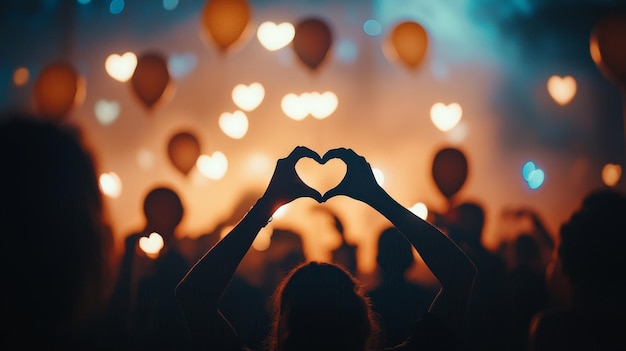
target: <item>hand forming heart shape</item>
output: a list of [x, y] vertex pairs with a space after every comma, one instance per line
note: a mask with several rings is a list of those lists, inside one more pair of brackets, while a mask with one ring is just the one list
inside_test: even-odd
[[338, 158], [328, 159], [315, 159], [307, 157], [302, 157], [296, 162], [295, 169], [297, 175], [307, 186], [320, 192], [322, 196], [330, 190], [336, 188], [346, 176], [347, 166], [344, 161]]
[[[310, 197], [321, 203], [337, 195], [345, 195], [357, 200], [367, 202], [375, 195], [370, 191], [378, 186], [369, 163], [363, 158], [350, 149], [340, 148], [330, 150], [321, 157], [315, 152], [304, 146], [298, 146], [285, 158], [279, 160], [273, 177], [268, 188], [268, 192], [281, 201], [289, 201], [301, 197]], [[301, 166], [307, 166], [307, 161], [310, 169], [327, 163], [331, 163], [331, 167], [324, 167], [331, 175], [331, 182], [321, 182], [331, 188], [322, 193], [315, 189], [321, 186], [314, 181], [315, 177], [308, 176]], [[302, 159], [304, 161], [296, 168]], [[307, 158], [315, 162], [308, 162]], [[336, 159], [338, 162], [330, 162]]]

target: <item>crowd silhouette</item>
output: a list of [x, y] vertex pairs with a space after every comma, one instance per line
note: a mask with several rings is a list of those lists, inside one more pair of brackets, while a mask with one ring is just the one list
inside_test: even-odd
[[[0, 212], [5, 249], [0, 261], [2, 278], [0, 319], [3, 323], [2, 349], [84, 350], [504, 350], [521, 351], [560, 350], [625, 350], [626, 282], [626, 257], [620, 253], [626, 239], [626, 196], [618, 190], [606, 187], [589, 192], [557, 233], [549, 233], [536, 210], [526, 207], [510, 210], [503, 215], [532, 224], [493, 251], [484, 246], [484, 225], [487, 215], [481, 201], [458, 201], [431, 224], [404, 208], [377, 183], [367, 160], [350, 149], [338, 148], [321, 155], [305, 147], [296, 147], [289, 155], [278, 160], [272, 178], [263, 194], [251, 194], [217, 227], [192, 242], [177, 230], [185, 213], [185, 204], [173, 186], [158, 184], [149, 189], [142, 201], [146, 225], [124, 236], [123, 253], [115, 255], [114, 237], [103, 205], [96, 175], [97, 165], [79, 130], [20, 112], [5, 112], [0, 118], [0, 151], [4, 169], [0, 176], [4, 188]], [[302, 235], [292, 229], [272, 226], [271, 240], [253, 282], [238, 270], [259, 232], [268, 225], [276, 208], [300, 198], [311, 198], [321, 204], [338, 195], [370, 205], [390, 222], [377, 236], [377, 281], [367, 284], [361, 278], [356, 254], [360, 247], [347, 242], [340, 213], [329, 212], [342, 243], [329, 254], [329, 262], [308, 259], [303, 248]], [[300, 158], [310, 158], [321, 163], [337, 157], [347, 165], [346, 175], [338, 186], [323, 194], [303, 183], [294, 168]], [[417, 265], [416, 253], [437, 280], [434, 286], [409, 279], [409, 270]], [[165, 243], [158, 255], [151, 257], [139, 248], [139, 240], [156, 231]]]
[[[475, 267], [469, 259], [446, 235], [399, 204], [379, 186], [367, 161], [350, 149], [332, 149], [322, 157], [306, 147], [297, 147], [285, 158], [278, 160], [274, 174], [264, 194], [236, 226], [195, 264], [176, 288], [176, 296], [184, 312], [195, 347], [204, 350], [221, 349], [225, 350], [246, 349], [237, 332], [218, 308], [219, 302], [238, 266], [259, 232], [279, 207], [301, 197], [310, 197], [321, 203], [334, 196], [347, 196], [370, 205], [391, 221], [418, 251], [441, 284], [441, 288], [427, 312], [421, 316], [409, 338], [393, 348], [398, 350], [425, 349], [454, 349], [461, 336], [463, 322], [475, 275]], [[294, 267], [281, 282], [273, 295], [272, 326], [266, 345], [272, 350], [378, 350], [378, 324], [361, 283], [341, 265], [310, 260]], [[304, 156], [320, 162], [339, 157], [347, 166], [346, 175], [337, 187], [323, 195], [302, 182], [295, 172], [295, 165]]]
[[[191, 265], [179, 250], [176, 230], [183, 217], [184, 207], [178, 194], [167, 186], [158, 186], [149, 191], [144, 200], [143, 207], [146, 222], [143, 230], [127, 235], [115, 288], [111, 302], [112, 322], [118, 334], [114, 339], [120, 341], [119, 347], [126, 349], [144, 348], [154, 350], [174, 350], [189, 348], [189, 340], [183, 316], [174, 298], [173, 290]], [[151, 259], [139, 253], [138, 243], [141, 237], [147, 237], [153, 233], [158, 233], [163, 240], [163, 246], [157, 258]]]

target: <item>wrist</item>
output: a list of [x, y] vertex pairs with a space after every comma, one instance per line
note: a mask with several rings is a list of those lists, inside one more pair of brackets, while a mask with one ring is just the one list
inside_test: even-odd
[[250, 209], [247, 213], [245, 217], [259, 224], [263, 227], [267, 225], [271, 221], [274, 210], [273, 202], [268, 199], [264, 197], [260, 197], [256, 202]]

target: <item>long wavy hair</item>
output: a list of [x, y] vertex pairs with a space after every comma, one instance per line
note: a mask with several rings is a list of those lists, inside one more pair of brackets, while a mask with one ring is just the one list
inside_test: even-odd
[[284, 278], [275, 291], [273, 297], [273, 322], [270, 335], [266, 342], [267, 348], [272, 351], [343, 350], [367, 351], [376, 349], [378, 341], [379, 326], [362, 285], [351, 273], [339, 265], [320, 262], [305, 262], [296, 267]]

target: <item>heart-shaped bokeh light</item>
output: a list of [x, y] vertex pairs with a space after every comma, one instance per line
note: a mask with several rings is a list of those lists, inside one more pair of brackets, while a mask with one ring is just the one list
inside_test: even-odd
[[335, 111], [338, 106], [338, 100], [337, 95], [330, 91], [323, 92], [325, 93], [313, 92], [303, 93], [299, 95], [291, 93], [284, 96], [281, 102], [281, 106], [284, 113], [290, 118], [297, 121], [301, 120], [310, 115], [317, 119], [323, 119], [328, 117]]
[[612, 187], [616, 185], [619, 181], [621, 177], [622, 169], [620, 165], [616, 164], [608, 163], [603, 167], [602, 172], [602, 179], [606, 186]]
[[234, 87], [232, 91], [232, 99], [235, 104], [240, 108], [245, 111], [252, 111], [258, 107], [264, 99], [265, 93], [264, 87], [260, 83], [256, 82], [247, 86], [244, 84], [240, 84]]
[[141, 237], [138, 244], [140, 249], [149, 256], [159, 255], [158, 254], [164, 246], [164, 241], [161, 235], [157, 232], [153, 232], [147, 237]]
[[309, 113], [308, 105], [306, 105], [304, 99], [301, 103], [301, 97], [295, 94], [291, 93], [283, 97], [281, 103], [281, 107], [284, 113], [290, 118], [297, 121], [303, 120]]
[[336, 95], [333, 92], [327, 91], [321, 94], [316, 92], [310, 93], [309, 98], [309, 107], [310, 113], [314, 118], [318, 119], [322, 119], [326, 118], [332, 114], [336, 109], [338, 105], [338, 100]]
[[239, 139], [243, 138], [246, 134], [248, 129], [248, 118], [242, 111], [238, 110], [233, 113], [224, 112], [219, 118], [219, 125], [222, 131], [228, 136], [234, 139]]
[[522, 168], [522, 175], [524, 179], [527, 183], [530, 189], [534, 190], [537, 189], [543, 185], [545, 178], [545, 174], [543, 170], [538, 168], [533, 161], [527, 161]]
[[559, 105], [564, 106], [568, 104], [574, 97], [577, 91], [577, 87], [576, 80], [571, 76], [566, 76], [562, 77], [554, 75], [548, 79], [547, 84], [547, 88], [550, 95]]
[[310, 187], [318, 191], [322, 195], [339, 184], [346, 174], [347, 167], [344, 161], [336, 158], [328, 160], [326, 163], [322, 164], [308, 157], [302, 157], [296, 164], [295, 169], [299, 177]]
[[112, 54], [108, 56], [105, 62], [105, 68], [108, 74], [113, 78], [121, 82], [125, 82], [129, 80], [132, 76], [135, 70], [137, 63], [137, 59], [136, 55], [132, 52], [127, 52], [122, 55]]
[[288, 45], [294, 37], [295, 33], [295, 28], [291, 23], [285, 22], [278, 24], [267, 21], [269, 22], [264, 22], [257, 28], [257, 37], [260, 43], [269, 51], [276, 51]]
[[434, 104], [431, 108], [430, 113], [431, 119], [433, 123], [440, 131], [445, 132], [452, 130], [460, 121], [462, 117], [462, 110], [461, 106], [457, 103], [452, 103], [448, 105], [439, 102]]
[[205, 155], [199, 156], [196, 165], [201, 174], [210, 179], [215, 180], [219, 180], [223, 178], [227, 170], [228, 166], [228, 162], [227, 158], [225, 154], [219, 151], [215, 151], [211, 156]]
[[98, 121], [101, 125], [106, 126], [112, 124], [118, 117], [121, 109], [120, 104], [116, 101], [109, 101], [101, 99], [96, 102], [94, 109], [94, 112]]
[[120, 196], [122, 188], [121, 180], [117, 174], [113, 172], [108, 172], [100, 175], [99, 180], [99, 185], [101, 192], [107, 196], [112, 198], [116, 198]]

